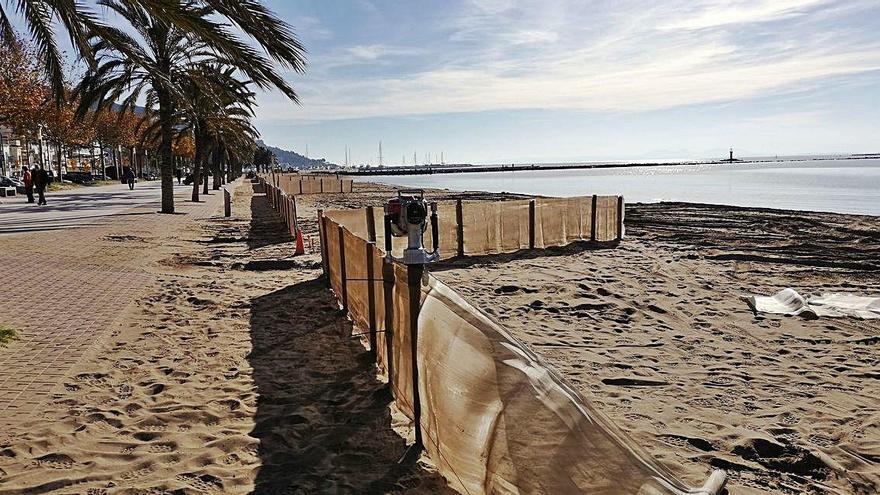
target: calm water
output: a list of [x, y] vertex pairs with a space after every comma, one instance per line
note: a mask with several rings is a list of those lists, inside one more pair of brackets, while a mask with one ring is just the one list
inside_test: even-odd
[[482, 190], [494, 192], [511, 192], [552, 196], [572, 196], [592, 194], [623, 194], [628, 202], [680, 201], [803, 210], [880, 215], [880, 159], [860, 160], [836, 160], [710, 165], [680, 165], [583, 170], [564, 170], [447, 174], [416, 176], [382, 176], [357, 179], [374, 181], [392, 185], [457, 190]]

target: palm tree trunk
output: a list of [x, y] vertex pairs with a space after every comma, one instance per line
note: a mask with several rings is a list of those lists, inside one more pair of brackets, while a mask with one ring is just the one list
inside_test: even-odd
[[104, 150], [103, 141], [98, 141], [100, 157], [101, 174], [102, 180], [106, 180], [106, 170], [105, 161]]
[[58, 163], [57, 166], [59, 183], [63, 183], [62, 166], [62, 154], [63, 152], [61, 142], [57, 140], [56, 145], [56, 151]]
[[174, 212], [173, 169], [173, 134], [174, 130], [172, 101], [169, 94], [163, 90], [159, 90], [157, 93], [159, 104], [160, 123], [161, 129], [160, 160], [160, 168], [162, 207], [160, 212], [169, 214]]
[[201, 164], [203, 157], [203, 153], [200, 146], [196, 143], [195, 152], [195, 159], [193, 165], [193, 169], [192, 173], [193, 175], [192, 194], [191, 199], [194, 203], [199, 201], [199, 189], [201, 185], [200, 177], [201, 169]]
[[209, 164], [209, 160], [211, 160], [210, 153], [205, 158], [205, 162], [203, 163], [204, 177], [202, 181], [203, 185], [203, 189], [202, 193], [205, 195], [209, 194], [208, 189], [209, 191], [209, 171], [210, 169]]

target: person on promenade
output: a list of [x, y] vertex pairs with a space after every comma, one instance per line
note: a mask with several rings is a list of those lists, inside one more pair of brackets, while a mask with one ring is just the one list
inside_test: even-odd
[[45, 169], [35, 167], [33, 173], [33, 183], [38, 195], [38, 205], [46, 205], [45, 192], [47, 185], [48, 187], [49, 179], [48, 174]]
[[135, 182], [135, 178], [133, 173], [131, 169], [127, 168], [124, 173], [123, 177], [126, 181], [128, 184], [130, 190], [134, 189]]
[[178, 185], [180, 185], [182, 181], [182, 170], [179, 168], [177, 168], [176, 171], [176, 176], [178, 181]]
[[27, 203], [34, 203], [34, 185], [33, 176], [26, 166], [22, 166], [22, 180], [25, 185], [25, 193], [27, 197]]

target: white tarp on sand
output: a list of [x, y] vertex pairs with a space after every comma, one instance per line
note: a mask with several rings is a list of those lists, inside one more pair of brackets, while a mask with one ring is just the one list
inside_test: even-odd
[[842, 317], [846, 316], [867, 319], [875, 319], [880, 318], [880, 297], [870, 297], [841, 293], [826, 293], [819, 296], [811, 296], [803, 297], [793, 289], [787, 288], [772, 296], [747, 296], [747, 303], [757, 312], [793, 315], [805, 314], [817, 317]]

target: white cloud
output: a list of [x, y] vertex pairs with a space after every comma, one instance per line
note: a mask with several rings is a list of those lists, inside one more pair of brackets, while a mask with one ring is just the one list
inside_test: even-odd
[[[304, 105], [297, 113], [299, 118], [324, 120], [348, 118], [517, 109], [572, 109], [627, 112], [745, 99], [794, 90], [827, 78], [880, 70], [880, 37], [874, 32], [853, 31], [843, 22], [830, 22], [840, 5], [825, 9], [823, 0], [790, 0], [735, 2], [675, 0], [645, 8], [643, 1], [620, 1], [603, 10], [579, 1], [546, 3], [535, 0], [473, 0], [446, 25], [436, 25], [437, 41], [415, 49], [378, 43], [351, 46], [327, 61], [334, 66], [383, 60], [390, 64], [386, 75], [331, 77], [319, 71], [298, 85]], [[286, 118], [288, 111], [275, 105], [263, 105], [259, 115], [264, 118]], [[394, 56], [422, 54], [420, 70], [412, 69], [402, 57], [396, 66]], [[768, 21], [778, 21], [771, 30], [761, 27]], [[736, 23], [735, 35], [725, 28]], [[808, 16], [800, 14], [810, 9], [819, 9]]]
[[803, 15], [806, 10], [829, 2], [829, 0], [759, 0], [721, 1], [715, 0], [704, 2], [695, 2], [695, 9], [690, 15], [664, 26], [663, 29], [701, 29], [734, 24], [775, 21], [781, 20], [792, 16]]

